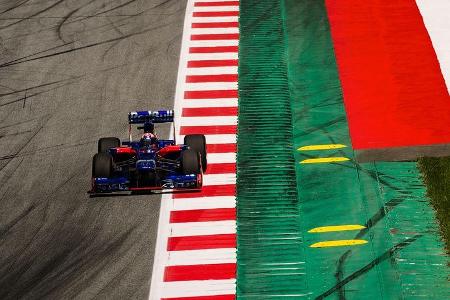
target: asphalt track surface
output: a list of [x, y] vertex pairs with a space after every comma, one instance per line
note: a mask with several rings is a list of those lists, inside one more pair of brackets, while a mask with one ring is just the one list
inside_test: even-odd
[[[92, 156], [95, 152], [98, 138], [104, 136], [126, 137], [128, 111], [143, 109], [172, 108], [186, 1], [169, 0], [0, 0], [0, 299], [93, 299], [144, 299], [148, 297], [160, 202], [160, 196], [153, 195], [89, 198], [86, 192], [89, 188]], [[168, 136], [168, 127], [159, 132], [160, 136]]]

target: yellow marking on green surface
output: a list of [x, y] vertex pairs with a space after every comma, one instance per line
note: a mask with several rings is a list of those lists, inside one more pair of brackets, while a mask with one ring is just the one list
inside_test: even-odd
[[340, 144], [326, 144], [322, 145], [315, 145], [303, 146], [297, 149], [300, 151], [306, 151], [321, 150], [325, 150], [338, 149], [347, 147], [346, 145]]
[[344, 157], [328, 157], [324, 158], [318, 158], [306, 159], [300, 162], [300, 164], [307, 164], [322, 163], [326, 163], [339, 162], [348, 161], [351, 159]]
[[351, 246], [360, 245], [368, 243], [366, 240], [362, 240], [355, 239], [351, 240], [338, 240], [326, 241], [315, 243], [309, 246], [312, 248], [317, 248], [334, 247], [347, 246]]
[[366, 228], [365, 226], [359, 225], [337, 225], [335, 226], [329, 226], [317, 227], [312, 229], [307, 232], [312, 233], [319, 233], [330, 232], [343, 231], [360, 230]]

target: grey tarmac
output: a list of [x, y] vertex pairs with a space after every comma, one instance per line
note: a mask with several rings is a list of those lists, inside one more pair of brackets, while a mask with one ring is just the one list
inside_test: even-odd
[[[0, 0], [0, 299], [146, 299], [149, 293], [160, 203], [159, 195], [89, 198], [87, 191], [90, 187], [91, 161], [97, 147], [98, 138], [108, 136], [127, 137], [127, 112], [144, 109], [171, 109], [173, 104], [186, 1], [168, 0]], [[168, 137], [169, 129], [168, 125], [159, 132], [160, 136]]]

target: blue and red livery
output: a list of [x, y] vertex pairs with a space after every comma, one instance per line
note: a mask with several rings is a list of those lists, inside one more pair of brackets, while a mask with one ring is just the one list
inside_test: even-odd
[[[128, 113], [129, 133], [129, 141], [120, 142], [117, 137], [106, 137], [98, 140], [98, 153], [94, 155], [92, 167], [92, 187], [89, 193], [94, 194], [103, 194], [121, 192], [169, 190], [199, 190], [202, 186], [202, 177], [207, 165], [206, 156], [206, 145], [204, 135], [185, 135], [184, 144], [177, 145], [174, 140], [159, 139], [154, 131], [154, 123], [166, 123], [174, 121], [174, 110], [159, 110], [157, 111], [137, 111]], [[139, 140], [132, 141], [132, 125], [141, 125], [136, 128], [144, 131]]]

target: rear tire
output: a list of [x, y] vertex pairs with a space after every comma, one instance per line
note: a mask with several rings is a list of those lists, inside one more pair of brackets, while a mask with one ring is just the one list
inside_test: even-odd
[[98, 153], [105, 153], [109, 150], [107, 149], [113, 148], [120, 147], [120, 139], [115, 137], [103, 137], [105, 138], [100, 138], [98, 141]]
[[112, 156], [106, 153], [96, 153], [93, 158], [92, 173], [92, 177], [95, 178], [110, 178], [112, 174], [113, 169], [113, 165]]
[[197, 174], [201, 173], [199, 154], [199, 153], [193, 150], [187, 150], [182, 153], [182, 168], [183, 174]]
[[193, 150], [199, 153], [200, 153], [201, 159], [201, 163], [203, 172], [205, 172], [207, 168], [207, 165], [206, 140], [205, 136], [200, 134], [195, 134], [193, 135], [186, 135], [184, 138], [184, 144], [188, 146]]

